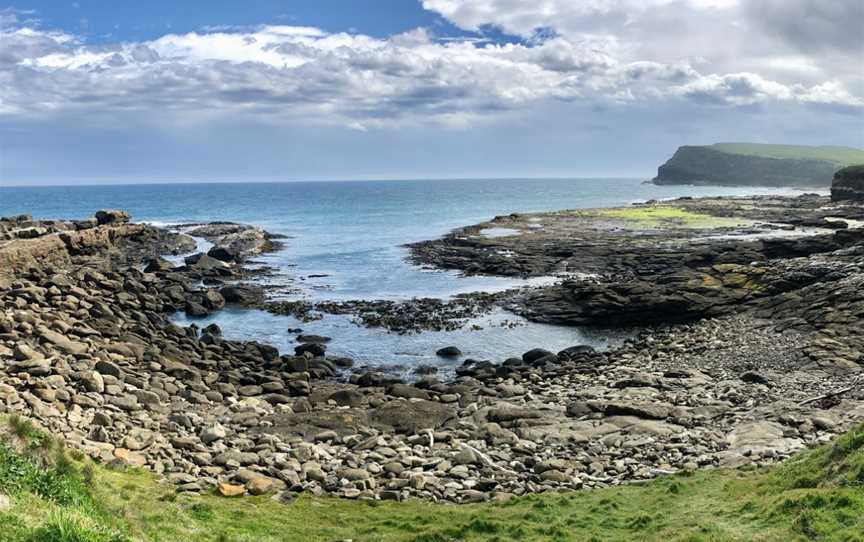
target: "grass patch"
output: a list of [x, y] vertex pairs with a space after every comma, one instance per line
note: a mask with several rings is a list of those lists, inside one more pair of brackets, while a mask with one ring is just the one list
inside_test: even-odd
[[855, 148], [832, 146], [813, 146], [739, 143], [717, 143], [708, 147], [726, 153], [782, 159], [802, 159], [821, 160], [835, 163], [839, 165], [848, 165], [864, 163], [864, 151]]
[[38, 464], [11, 451], [0, 456], [0, 467], [9, 479], [18, 480], [10, 509], [0, 515], [0, 540], [12, 542], [123, 542], [128, 541], [250, 542], [354, 540], [360, 542], [551, 542], [655, 540], [660, 541], [731, 541], [864, 540], [864, 488], [860, 477], [864, 463], [864, 430], [863, 426], [828, 445], [804, 453], [777, 468], [707, 471], [671, 476], [645, 483], [599, 490], [526, 496], [501, 503], [455, 506], [416, 502], [366, 502], [301, 496], [287, 506], [264, 496], [229, 500], [210, 493], [197, 496], [179, 495], [147, 473], [137, 470], [119, 471], [92, 467], [93, 485], [84, 484], [83, 465], [71, 458], [73, 470], [48, 469], [50, 474], [75, 488], [76, 499], [57, 498], [56, 489], [43, 490], [32, 467]]
[[723, 227], [732, 227], [745, 225], [750, 222], [745, 219], [718, 217], [707, 214], [693, 212], [679, 207], [658, 205], [660, 206], [638, 206], [595, 210], [596, 216], [627, 221], [635, 223], [642, 227], [659, 228], [663, 227], [676, 228], [693, 228], [697, 229]]

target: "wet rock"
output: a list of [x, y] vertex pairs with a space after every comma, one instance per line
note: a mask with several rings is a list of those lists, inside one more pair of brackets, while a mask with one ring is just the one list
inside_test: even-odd
[[326, 345], [319, 343], [311, 342], [298, 345], [294, 350], [296, 355], [301, 356], [307, 353], [313, 356], [321, 356], [325, 355], [326, 351]]
[[455, 358], [461, 356], [462, 354], [461, 350], [457, 347], [453, 346], [449, 346], [438, 349], [435, 354], [440, 357], [451, 358]]

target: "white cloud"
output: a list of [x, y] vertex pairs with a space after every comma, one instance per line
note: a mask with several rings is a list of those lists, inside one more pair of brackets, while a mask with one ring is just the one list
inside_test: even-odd
[[[250, 28], [226, 28], [183, 34], [167, 34], [152, 41], [91, 46], [74, 35], [18, 25], [0, 30], [0, 114], [49, 119], [59, 112], [81, 113], [90, 117], [139, 112], [147, 122], [207, 119], [240, 115], [268, 123], [298, 122], [337, 125], [356, 131], [427, 122], [460, 130], [515, 110], [526, 110], [550, 101], [580, 101], [595, 105], [690, 100], [729, 107], [768, 102], [862, 107], [862, 100], [848, 89], [842, 77], [824, 77], [802, 54], [758, 60], [757, 66], [770, 62], [815, 80], [773, 78], [755, 70], [721, 71], [722, 63], [688, 54], [657, 53], [658, 49], [640, 49], [622, 29], [634, 27], [633, 35], [646, 36], [645, 19], [652, 10], [680, 10], [722, 19], [739, 8], [733, 0], [595, 0], [584, 2], [549, 0], [528, 3], [515, 0], [427, 0], [423, 3], [466, 29], [492, 24], [529, 37], [537, 27], [556, 24], [556, 38], [501, 44], [472, 39], [438, 40], [423, 28], [384, 39], [353, 33], [329, 33], [317, 28], [279, 25]], [[588, 19], [597, 24], [587, 29]]]

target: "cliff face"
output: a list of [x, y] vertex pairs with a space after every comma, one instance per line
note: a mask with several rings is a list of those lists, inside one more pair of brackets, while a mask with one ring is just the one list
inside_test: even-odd
[[809, 159], [776, 158], [723, 152], [707, 146], [681, 146], [672, 158], [658, 168], [658, 176], [652, 180], [656, 184], [664, 185], [683, 184], [737, 186], [782, 186], [819, 188], [830, 186], [833, 174], [840, 167], [837, 163], [825, 160]]
[[835, 173], [831, 190], [831, 197], [832, 201], [855, 201], [864, 202], [864, 164], [846, 167]]

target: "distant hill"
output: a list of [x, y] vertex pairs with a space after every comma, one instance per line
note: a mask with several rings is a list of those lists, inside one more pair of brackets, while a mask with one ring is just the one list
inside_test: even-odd
[[834, 173], [845, 166], [864, 163], [864, 150], [847, 147], [786, 145], [743, 143], [719, 143], [705, 146], [681, 146], [670, 160], [658, 168], [658, 176], [652, 181], [656, 184], [682, 184], [740, 186], [778, 186], [825, 188], [830, 187]]

